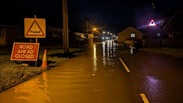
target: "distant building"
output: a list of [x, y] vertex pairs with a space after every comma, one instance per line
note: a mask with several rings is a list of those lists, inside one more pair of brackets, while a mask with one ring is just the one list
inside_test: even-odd
[[62, 35], [62, 29], [61, 28], [53, 27], [49, 25], [47, 27], [47, 31], [48, 37], [55, 38], [63, 36]]
[[[36, 39], [34, 38], [25, 38], [23, 33], [24, 33], [21, 27], [16, 26], [4, 25], [0, 25], [0, 46], [9, 46], [13, 45], [14, 42], [35, 42]], [[63, 36], [62, 31], [63, 29], [61, 28], [53, 27], [49, 25], [47, 25], [46, 32], [46, 38], [38, 38], [38, 42], [42, 44], [40, 45], [63, 45]], [[85, 37], [84, 33], [74, 32], [69, 30], [69, 45], [71, 46], [75, 45], [75, 41], [79, 38], [80, 39], [84, 39]]]
[[75, 31], [75, 35], [83, 39], [86, 38], [84, 33], [76, 32]]
[[176, 15], [174, 15], [170, 18], [169, 19], [166, 23], [163, 28], [165, 32], [169, 33], [168, 34], [168, 37], [172, 39], [183, 39], [183, 19], [182, 21], [183, 15], [183, 10], [178, 10], [180, 11], [176, 11], [178, 12], [174, 14]]
[[[49, 25], [47, 27], [47, 35], [45, 41], [44, 39], [44, 44], [49, 45], [47, 44], [56, 45], [54, 44], [59, 45], [63, 45], [63, 31], [62, 33], [63, 29], [61, 28], [53, 27]], [[69, 38], [68, 43], [69, 41], [69, 47], [75, 47], [79, 45], [80, 44], [82, 43], [79, 43], [85, 39], [85, 35], [84, 33], [76, 32], [69, 30], [68, 33]]]
[[95, 36], [91, 33], [89, 34], [88, 35], [88, 39], [93, 39], [94, 37]]
[[8, 45], [12, 45], [13, 43], [14, 42], [18, 40], [21, 36], [21, 28], [17, 26], [4, 25], [0, 25], [0, 45], [7, 46]]
[[134, 46], [136, 48], [142, 47], [142, 32], [138, 30], [131, 26], [128, 27], [116, 35], [118, 35], [117, 41], [118, 43], [118, 46]]
[[123, 43], [127, 40], [131, 39], [142, 40], [142, 32], [138, 30], [133, 27], [129, 26], [131, 27], [128, 27], [122, 31], [117, 34], [118, 35], [118, 39], [116, 40], [120, 43]]

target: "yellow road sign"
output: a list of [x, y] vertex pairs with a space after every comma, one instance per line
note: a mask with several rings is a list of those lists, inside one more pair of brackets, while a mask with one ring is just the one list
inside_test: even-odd
[[33, 18], [24, 18], [24, 34], [25, 38], [45, 38], [46, 36], [46, 24], [45, 19]]

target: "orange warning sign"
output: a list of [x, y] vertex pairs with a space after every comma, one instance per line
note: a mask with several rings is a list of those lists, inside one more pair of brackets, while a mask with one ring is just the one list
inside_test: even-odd
[[26, 38], [45, 38], [46, 36], [45, 21], [45, 19], [31, 18], [25, 18], [24, 21], [24, 30], [25, 28], [24, 33]]
[[39, 47], [39, 43], [28, 43], [14, 42], [12, 51], [11, 55], [11, 59], [9, 60], [24, 61], [37, 61]]

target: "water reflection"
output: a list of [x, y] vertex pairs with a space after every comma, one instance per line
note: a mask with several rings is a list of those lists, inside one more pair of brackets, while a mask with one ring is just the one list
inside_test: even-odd
[[103, 59], [103, 65], [106, 66], [106, 64], [111, 65], [113, 64], [113, 57], [116, 57], [117, 48], [117, 44], [115, 43], [111, 40], [104, 42], [102, 42]]
[[162, 89], [160, 89], [162, 85], [161, 81], [157, 78], [153, 76], [146, 76], [145, 85], [147, 89], [148, 87], [148, 93], [149, 93], [154, 96], [157, 96], [158, 99], [158, 95], [159, 96], [161, 91], [160, 90]]
[[93, 66], [93, 71], [96, 72], [97, 70], [97, 57], [96, 48], [96, 44], [93, 44], [93, 64], [94, 68]]
[[102, 46], [103, 56], [103, 64], [105, 68], [106, 62], [106, 42], [102, 42]]
[[[21, 85], [19, 85], [14, 88], [14, 92], [16, 95], [15, 94], [14, 99], [21, 101], [27, 101], [27, 103], [42, 103], [49, 102], [50, 100], [49, 93], [47, 89], [48, 85], [47, 84], [47, 73], [45, 72], [43, 73], [42, 74], [42, 78], [36, 78], [24, 83]], [[38, 97], [40, 98], [37, 98]]]

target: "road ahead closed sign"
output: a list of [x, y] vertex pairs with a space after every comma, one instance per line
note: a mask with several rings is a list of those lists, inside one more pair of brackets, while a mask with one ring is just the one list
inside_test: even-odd
[[15, 42], [13, 45], [12, 53], [11, 56], [11, 60], [22, 61], [37, 61], [38, 54], [39, 48], [39, 43], [25, 43]]

